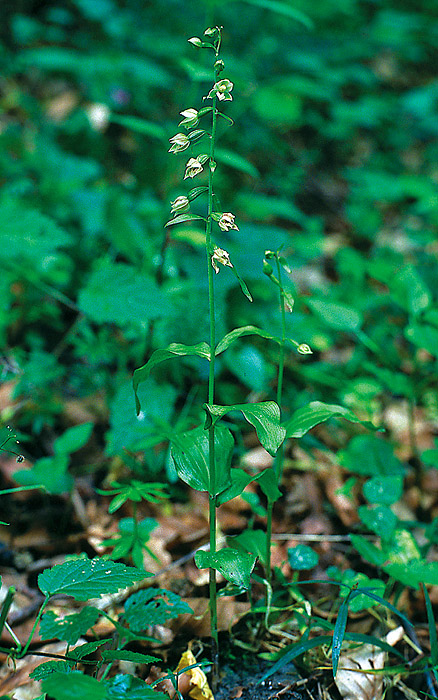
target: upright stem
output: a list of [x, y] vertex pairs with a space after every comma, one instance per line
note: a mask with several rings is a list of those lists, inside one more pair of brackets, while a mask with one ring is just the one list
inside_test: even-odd
[[[277, 394], [276, 399], [281, 411], [284, 368], [285, 347], [286, 329], [286, 315], [284, 294], [282, 285], [281, 274], [281, 267], [277, 255], [275, 255], [279, 285], [279, 296], [281, 315], [281, 321], [282, 333], [279, 354], [277, 381]], [[272, 530], [273, 502], [269, 500], [267, 510], [266, 554], [266, 577], [269, 585], [271, 585], [272, 576], [271, 567], [271, 544]], [[278, 450], [275, 458], [274, 465], [277, 487], [281, 482], [283, 467], [284, 456], [283, 443]]]
[[[206, 229], [206, 244], [209, 304], [210, 342], [210, 360], [208, 390], [208, 404], [214, 404], [215, 382], [215, 303], [212, 260], [212, 244], [211, 240], [213, 205], [213, 168], [217, 118], [217, 98], [215, 94], [213, 98], [212, 121], [208, 184], [208, 209]], [[219, 671], [217, 609], [216, 570], [210, 567], [209, 574], [209, 590], [210, 620], [212, 647], [212, 691], [215, 692], [217, 687]], [[216, 514], [217, 500], [216, 495], [209, 493], [209, 523], [210, 551], [213, 555], [216, 551]], [[215, 485], [216, 479], [215, 446], [215, 434], [214, 427], [212, 424], [209, 429], [209, 457], [210, 483]], [[214, 81], [216, 84], [218, 74], [216, 68]], [[216, 51], [216, 59], [219, 51], [219, 42]]]

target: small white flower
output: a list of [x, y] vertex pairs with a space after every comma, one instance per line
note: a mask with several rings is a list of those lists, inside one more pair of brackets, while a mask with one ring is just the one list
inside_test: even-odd
[[236, 224], [234, 222], [236, 216], [231, 213], [223, 213], [218, 222], [219, 227], [224, 231], [228, 231], [232, 229], [239, 230]]
[[223, 249], [215, 246], [213, 254], [211, 258], [212, 266], [214, 268], [216, 275], [219, 271], [219, 268], [217, 264], [218, 262], [225, 266], [233, 267], [233, 264], [231, 263], [229, 253]]
[[198, 113], [197, 109], [189, 108], [179, 113], [185, 118], [179, 123], [179, 126], [183, 125], [188, 128], [196, 127], [199, 122]]
[[87, 115], [92, 127], [97, 131], [103, 131], [108, 125], [110, 118], [110, 112], [109, 108], [105, 105], [100, 103], [94, 103], [87, 108]]
[[188, 211], [190, 204], [188, 198], [185, 196], [178, 196], [171, 204], [171, 214], [182, 212]]
[[176, 153], [185, 150], [190, 146], [190, 139], [185, 134], [179, 133], [169, 139], [169, 140], [172, 145], [168, 152]]
[[232, 100], [231, 92], [233, 88], [233, 83], [227, 79], [222, 79], [215, 84], [208, 94], [206, 98], [212, 98], [216, 94], [219, 100]]
[[186, 165], [185, 176], [184, 174], [184, 179], [193, 178], [203, 170], [203, 167], [199, 160], [195, 158], [190, 158]]

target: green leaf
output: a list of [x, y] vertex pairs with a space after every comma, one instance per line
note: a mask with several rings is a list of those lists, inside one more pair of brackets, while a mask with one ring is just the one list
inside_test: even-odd
[[281, 492], [278, 487], [278, 483], [277, 478], [273, 469], [267, 468], [261, 472], [261, 473], [258, 477], [258, 482], [269, 503], [273, 503], [278, 500], [282, 496]]
[[184, 601], [175, 593], [162, 589], [150, 588], [141, 590], [131, 595], [125, 603], [125, 611], [122, 616], [123, 621], [127, 623], [131, 630], [140, 632], [153, 625], [166, 623], [169, 620], [175, 618], [179, 615], [193, 612], [189, 605]]
[[357, 418], [352, 411], [342, 406], [326, 404], [318, 401], [314, 401], [296, 411], [288, 421], [284, 425], [286, 432], [286, 437], [291, 438], [299, 438], [303, 436], [310, 430], [318, 424], [322, 423], [335, 416], [340, 416], [351, 422], [359, 423], [372, 430], [380, 430], [368, 421], [363, 421]]
[[70, 673], [63, 673], [57, 672], [53, 673], [43, 680], [42, 685], [43, 691], [56, 700], [78, 700], [79, 697], [82, 700], [104, 700], [106, 697], [106, 689], [104, 685], [90, 676], [85, 676], [81, 671], [73, 671]]
[[218, 343], [215, 350], [215, 355], [218, 355], [223, 352], [232, 345], [235, 341], [244, 336], [251, 335], [256, 335], [263, 338], [273, 340], [278, 343], [281, 343], [281, 339], [252, 325], [239, 327], [226, 334]]
[[93, 607], [86, 606], [79, 612], [60, 618], [52, 611], [46, 612], [43, 616], [40, 623], [40, 635], [42, 640], [48, 640], [52, 638], [56, 638], [62, 641], [66, 641], [70, 645], [76, 644], [80, 637], [84, 635], [96, 622], [99, 616], [99, 610]]
[[309, 299], [305, 302], [311, 309], [315, 313], [330, 327], [336, 330], [348, 332], [355, 332], [359, 330], [363, 322], [363, 318], [359, 312], [349, 306], [315, 299]]
[[88, 442], [92, 432], [94, 423], [88, 422], [73, 427], [67, 430], [59, 437], [54, 442], [54, 450], [56, 454], [64, 454], [62, 453], [70, 454], [78, 450]]
[[369, 503], [376, 504], [391, 505], [401, 498], [403, 491], [403, 478], [399, 475], [391, 475], [387, 476], [376, 476], [366, 482], [363, 487], [363, 494]]
[[147, 684], [141, 679], [131, 675], [125, 674], [118, 674], [112, 678], [103, 682], [107, 690], [106, 700], [168, 700], [169, 695], [160, 693]]
[[167, 227], [178, 224], [190, 221], [200, 220], [204, 221], [206, 220], [202, 217], [197, 215], [189, 214], [181, 214], [168, 221], [165, 225], [165, 227]]
[[280, 0], [243, 0], [251, 5], [260, 7], [282, 15], [294, 20], [304, 25], [309, 30], [313, 29], [314, 25], [312, 20], [304, 13], [290, 5]]
[[134, 371], [133, 378], [133, 385], [136, 402], [137, 415], [140, 413], [141, 407], [137, 391], [139, 384], [147, 379], [152, 369], [162, 362], [176, 357], [187, 356], [197, 356], [210, 361], [211, 357], [210, 347], [204, 341], [195, 345], [190, 346], [178, 343], [172, 343], [165, 348], [161, 348], [153, 352], [147, 363]]
[[191, 189], [188, 194], [187, 196], [190, 201], [192, 201], [202, 194], [208, 192], [208, 187], [206, 186], [199, 186], [201, 187], [196, 187]]
[[110, 121], [126, 128], [132, 131], [163, 141], [167, 141], [167, 134], [165, 129], [155, 122], [150, 122], [140, 118], [112, 113], [110, 117]]
[[438, 357], [438, 329], [428, 324], [414, 323], [405, 329], [405, 337], [416, 346], [425, 350], [435, 357]]
[[73, 657], [75, 659], [80, 660], [90, 655], [95, 653], [97, 649], [113, 640], [110, 638], [104, 638], [92, 642], [88, 642], [76, 647], [69, 652], [69, 656]]
[[386, 558], [385, 553], [363, 537], [359, 535], [350, 534], [351, 540], [353, 545], [364, 559], [374, 565], [380, 567], [384, 564]]
[[204, 404], [204, 409], [206, 412], [206, 420], [205, 427], [208, 428], [211, 424], [215, 425], [218, 420], [231, 411], [241, 411], [247, 421], [255, 427], [259, 439], [264, 448], [272, 455], [274, 455], [284, 440], [286, 435], [286, 431], [280, 424], [280, 410], [278, 405], [273, 401], [269, 401], [251, 404], [237, 404], [229, 406], [224, 406]]
[[55, 494], [69, 493], [73, 486], [73, 478], [68, 472], [69, 459], [67, 454], [61, 453], [51, 457], [44, 457], [36, 461], [31, 469], [24, 470], [20, 470], [14, 473], [14, 480], [19, 484], [26, 486], [43, 487], [48, 493]]
[[237, 545], [246, 551], [254, 555], [264, 564], [266, 563], [266, 549], [267, 545], [266, 540], [266, 533], [262, 530], [246, 529], [238, 535], [229, 539], [233, 546], [237, 543]]
[[[102, 657], [104, 661], [111, 661], [116, 660], [131, 661], [135, 663], [146, 664], [159, 662], [163, 661], [160, 658], [153, 656], [127, 650], [102, 650]], [[193, 612], [191, 608], [189, 612]]]
[[29, 675], [29, 677], [36, 681], [40, 681], [45, 679], [53, 673], [57, 672], [66, 673], [71, 673], [71, 668], [72, 664], [68, 662], [64, 661], [48, 661], [48, 662], [41, 664], [32, 671]]
[[253, 164], [238, 154], [229, 150], [221, 148], [215, 148], [215, 157], [217, 161], [224, 165], [227, 165], [254, 178], [258, 178], [260, 176], [258, 171]]
[[[85, 286], [79, 292], [78, 303], [79, 309], [92, 320], [98, 323], [114, 323], [122, 327], [135, 327], [139, 329], [143, 328], [150, 320], [162, 317], [168, 313], [168, 302], [163, 292], [150, 276], [140, 275], [136, 267], [120, 262], [113, 262], [108, 259], [99, 259]], [[114, 289], [116, 284], [117, 293], [109, 293]]]
[[45, 570], [38, 576], [38, 585], [43, 594], [48, 597], [56, 594], [71, 595], [75, 600], [82, 601], [95, 597], [99, 597], [105, 594], [117, 592], [120, 588], [125, 588], [152, 575], [142, 570], [108, 560], [79, 558], [73, 561], [68, 561]]
[[230, 269], [237, 279], [239, 283], [241, 289], [243, 293], [247, 298], [251, 303], [253, 300], [252, 296], [245, 282], [242, 277], [241, 277], [237, 271], [235, 266], [233, 264]]
[[394, 454], [393, 447], [387, 442], [374, 435], [359, 435], [350, 440], [347, 447], [343, 450], [338, 452], [338, 457], [341, 464], [344, 468], [358, 474], [373, 476], [392, 475], [403, 475], [405, 470], [404, 467]]
[[385, 505], [379, 505], [374, 507], [366, 506], [359, 506], [358, 510], [358, 514], [361, 520], [368, 529], [384, 539], [391, 538], [393, 534], [398, 521], [397, 516]]
[[294, 547], [287, 550], [288, 554], [288, 560], [290, 565], [293, 570], [308, 570], [313, 568], [318, 564], [319, 558], [317, 553], [310, 547], [303, 544], [299, 544]]
[[232, 454], [234, 447], [234, 438], [228, 429], [219, 426], [214, 432], [215, 436], [215, 478], [213, 483], [210, 472], [209, 453], [209, 434], [204, 428], [198, 427], [188, 432], [173, 436], [171, 444], [171, 455], [174, 461], [179, 477], [186, 483], [193, 488], [200, 491], [206, 491], [211, 495], [218, 495], [231, 484], [230, 471]]
[[437, 631], [434, 613], [432, 604], [428, 593], [426, 588], [423, 583], [423, 592], [425, 599], [428, 623], [429, 632], [430, 648], [431, 649], [430, 660], [432, 665], [435, 666], [438, 664], [438, 648]]
[[263, 491], [269, 500], [275, 501], [282, 495], [277, 486], [277, 482], [274, 471], [269, 468], [264, 470], [256, 475], [250, 475], [241, 469], [232, 469], [230, 471], [231, 482], [230, 486], [220, 493], [217, 498], [217, 506], [222, 505], [236, 497], [241, 495], [246, 487], [253, 481], [258, 481]]
[[342, 603], [338, 613], [333, 634], [332, 651], [332, 663], [333, 677], [335, 678], [337, 671], [342, 644], [345, 634], [348, 615], [348, 610], [349, 596], [347, 596]]
[[320, 635], [315, 638], [302, 640], [299, 642], [288, 646], [281, 650], [282, 654], [281, 658], [264, 674], [258, 683], [262, 682], [280, 670], [294, 659], [302, 655], [309, 650], [319, 646], [330, 645], [333, 641], [332, 636], [326, 635]]
[[227, 580], [234, 584], [247, 590], [250, 588], [250, 577], [256, 562], [256, 556], [247, 552], [242, 552], [238, 550], [230, 548], [225, 548], [217, 552], [207, 552], [200, 550], [195, 553], [195, 562], [199, 569], [208, 568], [212, 568], [219, 571], [224, 577]]

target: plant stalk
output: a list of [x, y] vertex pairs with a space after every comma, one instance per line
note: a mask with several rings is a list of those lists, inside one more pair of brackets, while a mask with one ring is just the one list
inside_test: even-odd
[[[277, 387], [276, 400], [281, 412], [283, 387], [285, 348], [286, 328], [286, 316], [285, 301], [281, 277], [281, 266], [279, 262], [277, 253], [275, 256], [279, 286], [279, 299], [281, 315], [281, 342], [279, 350], [279, 356], [277, 378]], [[266, 554], [266, 576], [269, 586], [272, 586], [271, 555], [272, 521], [274, 503], [269, 500], [267, 508]], [[274, 462], [274, 469], [276, 478], [277, 486], [280, 486], [283, 470], [284, 454], [283, 443], [277, 451]]]
[[[213, 192], [213, 179], [214, 173], [213, 168], [217, 118], [217, 96], [214, 95], [213, 100], [208, 183], [208, 207], [206, 229], [206, 244], [209, 306], [210, 346], [210, 360], [208, 390], [208, 403], [213, 405], [215, 392], [215, 350], [216, 340], [215, 317], [215, 303], [213, 273], [211, 257], [213, 252], [211, 239], [214, 190]], [[210, 567], [209, 574], [209, 598], [212, 653], [212, 665], [211, 682], [213, 694], [217, 688], [219, 672], [219, 653], [217, 619], [217, 603], [216, 570]], [[216, 550], [216, 513], [217, 501], [216, 494], [209, 493], [209, 523], [210, 553], [214, 554]], [[209, 458], [210, 482], [213, 486], [216, 482], [215, 437], [214, 424], [209, 427]], [[218, 73], [216, 67], [213, 80], [216, 84]], [[216, 59], [219, 54], [220, 38], [216, 50]]]

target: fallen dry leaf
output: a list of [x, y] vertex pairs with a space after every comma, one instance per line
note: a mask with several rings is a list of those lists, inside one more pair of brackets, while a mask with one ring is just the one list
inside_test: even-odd
[[[383, 669], [387, 656], [387, 652], [375, 646], [368, 644], [364, 644], [357, 648], [340, 654], [339, 667], [336, 675], [335, 682], [343, 700], [380, 700], [383, 696], [383, 674], [366, 673], [367, 670]], [[392, 647], [403, 638], [404, 632], [403, 627], [398, 627], [387, 634], [384, 641]]]

